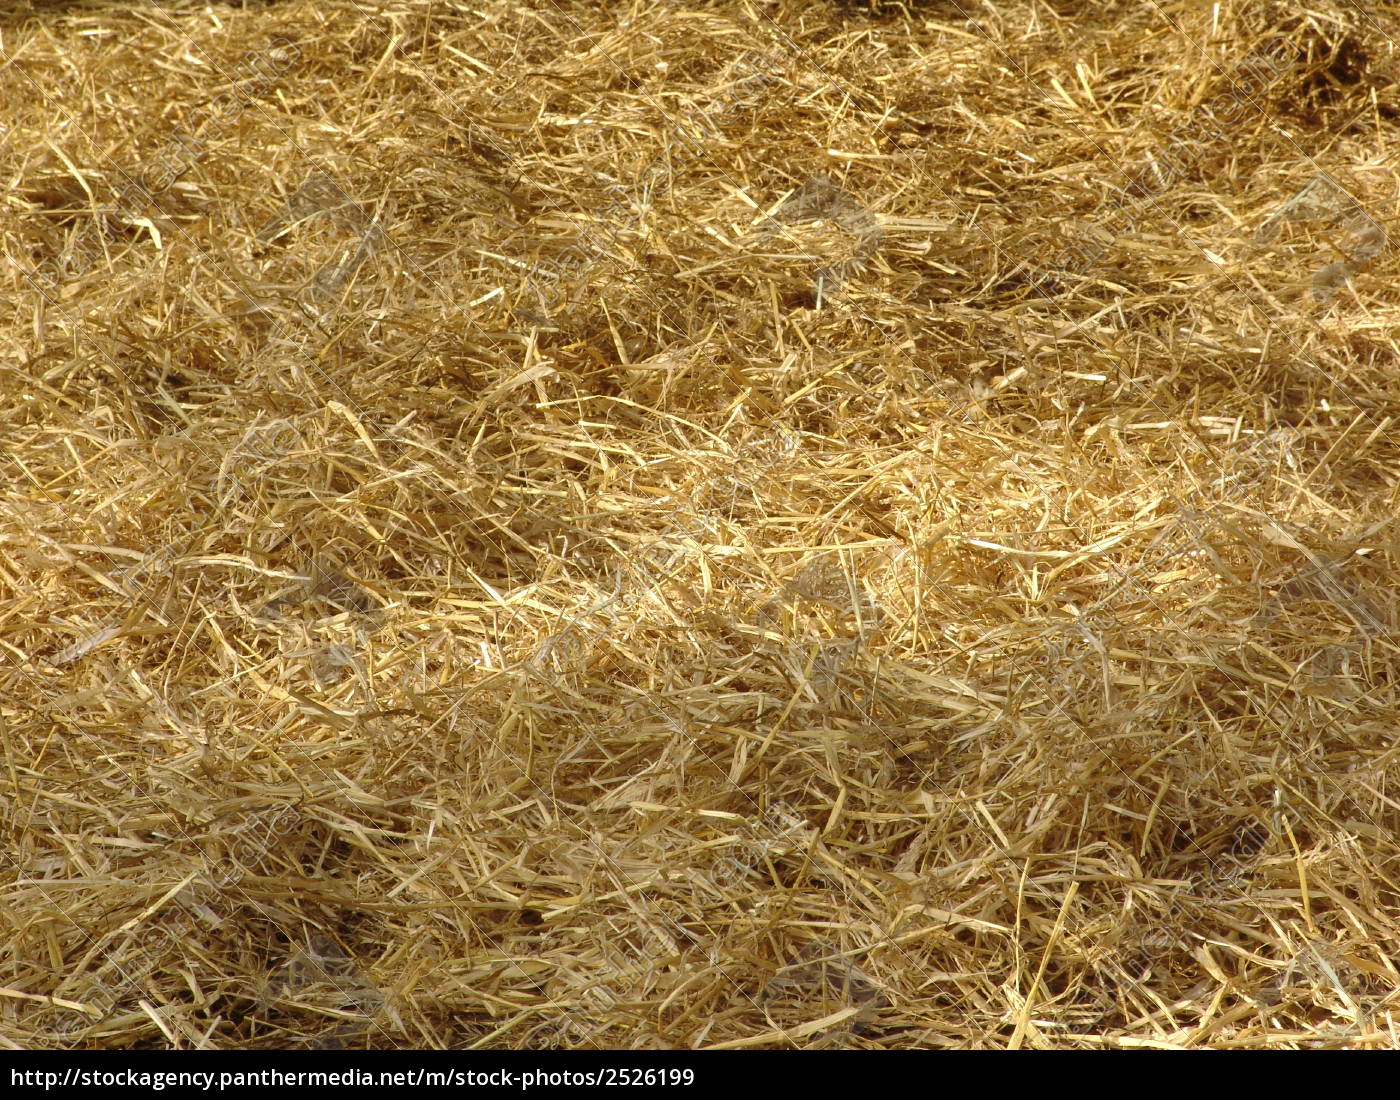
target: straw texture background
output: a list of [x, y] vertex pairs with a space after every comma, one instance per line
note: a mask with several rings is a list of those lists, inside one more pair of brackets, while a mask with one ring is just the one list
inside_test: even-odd
[[1400, 699], [1394, 580], [1400, 395], [1394, 250], [1400, 22], [1391, 3], [651, 2], [12, 3], [0, 27], [0, 1043], [42, 1048], [1395, 1047]]

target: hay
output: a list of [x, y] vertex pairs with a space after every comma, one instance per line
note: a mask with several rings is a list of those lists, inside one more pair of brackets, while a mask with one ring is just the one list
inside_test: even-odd
[[623, 4], [291, 3], [42, 5], [0, 19], [0, 160], [5, 172], [0, 339], [0, 708], [5, 1042], [30, 1047], [1395, 1047], [1397, 890], [1396, 416], [1393, 140], [1400, 104], [1393, 17], [1338, 1], [1161, 7], [1152, 3]]

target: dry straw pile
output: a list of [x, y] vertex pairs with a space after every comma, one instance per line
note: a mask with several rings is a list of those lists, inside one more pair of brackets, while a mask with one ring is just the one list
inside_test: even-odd
[[1400, 381], [1393, 249], [1399, 20], [1359, 3], [880, 3], [441, 0], [36, 4], [0, 15], [0, 545], [1, 1039], [36, 1047], [712, 1047], [1395, 1046], [1400, 947], [1395, 556]]

